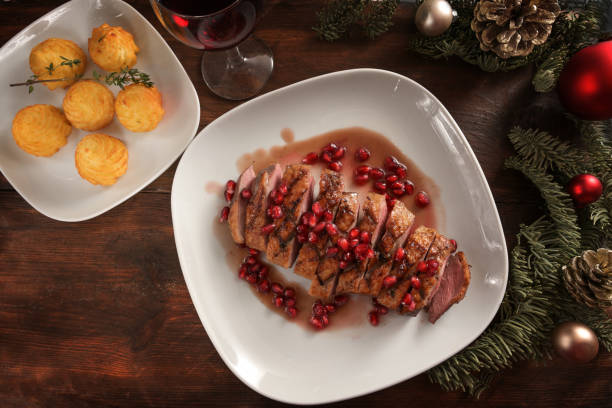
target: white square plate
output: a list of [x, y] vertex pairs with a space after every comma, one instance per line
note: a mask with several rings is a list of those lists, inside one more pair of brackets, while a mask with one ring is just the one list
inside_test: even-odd
[[[29, 204], [46, 216], [63, 221], [82, 221], [96, 216], [112, 208], [135, 194], [163, 173], [185, 149], [197, 131], [200, 115], [199, 99], [191, 81], [173, 52], [153, 26], [131, 6], [120, 0], [73, 0], [62, 5], [34, 22], [14, 37], [0, 49], [0, 83], [4, 88], [0, 102], [0, 171]], [[27, 86], [8, 88], [9, 83], [22, 82], [30, 77], [29, 54], [35, 45], [51, 37], [65, 38], [76, 42], [88, 56], [88, 63], [85, 78], [91, 78], [93, 70], [104, 73], [89, 57], [87, 50], [87, 42], [93, 28], [105, 23], [121, 26], [133, 34], [140, 51], [136, 68], [149, 74], [162, 94], [165, 114], [157, 128], [148, 133], [133, 133], [122, 127], [116, 117], [109, 126], [99, 131], [119, 138], [126, 144], [129, 154], [128, 171], [111, 187], [94, 186], [80, 177], [75, 167], [74, 155], [77, 142], [88, 133], [74, 128], [65, 146], [53, 156], [46, 158], [29, 155], [18, 147], [12, 137], [11, 129], [13, 117], [23, 107], [35, 104], [50, 104], [60, 108], [66, 91], [60, 88], [50, 92], [43, 84], [36, 84], [34, 93], [28, 94]], [[116, 95], [120, 88], [112, 86], [111, 91]]]
[[[326, 403], [366, 394], [410, 378], [442, 362], [472, 342], [487, 326], [497, 311], [506, 287], [508, 264], [505, 240], [493, 198], [481, 169], [465, 137], [448, 112], [432, 94], [412, 80], [391, 72], [369, 69], [360, 69], [334, 73], [303, 81], [256, 98], [221, 116], [203, 130], [186, 151], [179, 164], [172, 187], [172, 212], [176, 243], [182, 270], [197, 311], [209, 336], [225, 363], [244, 383], [261, 394], [280, 401], [302, 404]], [[213, 179], [219, 182], [238, 177], [235, 160], [243, 154], [278, 144], [281, 128], [290, 127], [298, 140], [336, 129], [360, 125], [384, 134], [410, 157], [420, 169], [437, 183], [446, 212], [445, 235], [456, 238], [472, 265], [472, 281], [464, 301], [452, 307], [434, 326], [427, 321], [425, 312], [412, 319], [391, 312], [376, 329], [369, 324], [315, 333], [287, 321], [265, 307], [227, 265], [223, 247], [211, 228], [223, 204], [218, 195], [204, 193], [205, 184]], [[300, 277], [285, 271], [290, 280], [299, 281]]]

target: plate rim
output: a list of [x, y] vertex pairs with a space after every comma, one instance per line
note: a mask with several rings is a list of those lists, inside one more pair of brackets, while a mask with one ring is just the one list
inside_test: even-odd
[[[245, 385], [259, 394], [279, 402], [306, 406], [338, 402], [348, 400], [377, 392], [413, 378], [448, 360], [471, 344], [488, 328], [498, 311], [506, 292], [509, 275], [509, 258], [504, 231], [496, 204], [488, 182], [480, 164], [467, 139], [453, 117], [443, 104], [426, 88], [414, 80], [398, 73], [382, 69], [372, 68], [355, 68], [322, 74], [293, 83], [261, 95], [231, 109], [218, 117], [203, 128], [195, 137], [179, 161], [173, 180], [171, 191], [171, 215], [173, 222], [174, 237], [181, 270], [193, 304], [204, 329], [219, 356], [232, 373]], [[216, 122], [259, 101], [270, 98], [291, 88], [302, 86], [321, 79], [360, 73], [367, 73], [387, 75], [396, 79], [408, 81], [411, 85], [415, 86], [435, 101], [450, 120], [450, 124], [460, 137], [459, 139], [475, 164], [489, 199], [493, 206], [498, 229], [501, 233], [501, 243], [504, 256], [502, 260], [504, 281], [496, 301], [496, 305], [484, 320], [483, 330], [478, 330], [463, 347], [441, 360], [435, 360], [429, 365], [406, 377], [398, 377], [397, 381], [392, 381], [384, 385], [363, 391], [357, 391], [346, 396], [306, 401], [288, 399], [274, 395], [267, 391], [259, 389], [244, 378], [229, 361], [223, 349], [219, 347], [219, 335], [212, 329], [208, 331], [205, 321], [209, 320], [206, 311], [202, 310], [196, 301], [199, 297], [189, 275], [185, 272], [184, 263], [185, 255], [179, 241], [179, 236], [176, 232], [176, 203], [175, 186], [184, 166], [183, 160], [195, 141], [201, 137], [205, 137], [206, 130]]]
[[[33, 208], [41, 214], [56, 221], [67, 222], [79, 222], [89, 220], [107, 212], [118, 206], [140, 192], [159, 177], [171, 166], [176, 162], [179, 157], [184, 153], [196, 136], [201, 117], [201, 108], [198, 94], [192, 81], [182, 64], [172, 49], [154, 26], [141, 13], [128, 3], [122, 0], [107, 0], [103, 3], [103, 8], [109, 3], [118, 3], [132, 12], [151, 29], [156, 37], [167, 49], [178, 64], [180, 68], [180, 73], [184, 74], [190, 86], [188, 88], [196, 102], [197, 110], [197, 119], [191, 137], [186, 141], [177, 154], [172, 156], [170, 161], [157, 172], [143, 182], [138, 184], [134, 190], [98, 210], [92, 212], [88, 215], [77, 217], [64, 217], [55, 215], [41, 209], [39, 205], [32, 202], [31, 198], [25, 195], [22, 191], [5, 172], [3, 164], [0, 161], [0, 172], [6, 179], [12, 188]], [[48, 17], [49, 15], [73, 6], [75, 4], [82, 2], [82, 0], [70, 0], [49, 11], [29, 24], [13, 36], [4, 44], [0, 48], [0, 58], [6, 47], [10, 46], [26, 31], [40, 21]], [[95, 0], [86, 0], [93, 4]]]

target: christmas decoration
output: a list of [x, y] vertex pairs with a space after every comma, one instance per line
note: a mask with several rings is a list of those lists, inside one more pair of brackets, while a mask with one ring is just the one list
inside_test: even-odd
[[593, 120], [603, 120], [612, 118], [612, 73], [612, 41], [606, 41], [585, 48], [574, 54], [563, 69], [559, 78], [558, 90], [561, 101], [566, 109], [582, 119]]
[[579, 257], [574, 257], [569, 264], [563, 267], [563, 273], [564, 283], [567, 290], [576, 300], [590, 307], [595, 308], [606, 309], [612, 307], [612, 250], [605, 248], [601, 248], [596, 251], [590, 250], [586, 251]]
[[368, 38], [373, 39], [386, 32], [393, 25], [392, 19], [398, 4], [398, 0], [329, 0], [321, 11], [317, 13], [318, 20], [318, 24], [313, 28], [320, 38], [329, 41], [333, 41], [347, 37], [353, 32], [360, 32]]
[[601, 181], [596, 176], [589, 174], [579, 174], [572, 178], [569, 183], [567, 188], [570, 195], [578, 207], [582, 207], [598, 200], [604, 190]]
[[559, 75], [570, 56], [587, 46], [597, 42], [605, 23], [611, 0], [582, 0], [574, 1], [560, 0], [561, 11], [554, 23], [547, 41], [541, 45], [536, 45], [528, 56], [516, 56], [503, 59], [491, 51], [483, 51], [480, 47], [480, 42], [472, 30], [471, 25], [476, 7], [480, 3], [476, 0], [449, 0], [450, 6], [459, 13], [457, 18], [446, 32], [438, 37], [414, 36], [411, 40], [410, 49], [426, 56], [437, 59], [455, 56], [488, 72], [501, 71], [509, 71], [532, 63], [537, 67], [531, 82], [537, 92], [549, 92], [555, 88]]
[[[521, 171], [539, 190], [547, 208], [546, 214], [529, 225], [522, 225], [517, 236], [517, 243], [510, 253], [511, 264], [506, 294], [492, 323], [474, 342], [457, 354], [428, 372], [429, 378], [446, 390], [462, 390], [478, 396], [502, 369], [510, 368], [517, 361], [549, 358], [553, 357], [552, 333], [556, 326], [565, 321], [579, 321], [590, 327], [597, 336], [600, 346], [612, 352], [612, 319], [599, 309], [593, 309], [576, 301], [565, 291], [562, 266], [586, 249], [603, 247], [612, 240], [612, 145], [608, 136], [610, 129], [608, 122], [575, 121], [583, 147], [579, 148], [545, 132], [515, 128], [508, 135], [518, 155], [507, 160], [507, 167]], [[587, 207], [577, 210], [563, 185], [574, 175], [585, 171], [601, 179], [605, 187], [602, 198]]]
[[585, 363], [590, 361], [596, 357], [599, 349], [599, 342], [596, 334], [587, 326], [578, 322], [565, 322], [556, 327], [553, 333], [552, 338], [553, 346], [557, 354], [568, 361], [579, 363]]
[[471, 23], [471, 29], [475, 32], [480, 44], [481, 51], [492, 51], [501, 58], [506, 59], [512, 57], [525, 57], [533, 51], [535, 45], [541, 45], [546, 42], [552, 30], [552, 26], [561, 10], [557, 0], [482, 0], [474, 6], [474, 17]]
[[415, 15], [415, 24], [420, 33], [426, 36], [437, 36], [443, 34], [450, 26], [453, 20], [454, 12], [449, 3], [445, 0], [425, 0], [418, 8]]

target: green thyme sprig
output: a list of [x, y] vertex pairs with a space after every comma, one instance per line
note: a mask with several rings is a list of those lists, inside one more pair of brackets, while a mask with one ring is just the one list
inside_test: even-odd
[[[75, 66], [81, 63], [81, 59], [69, 59], [63, 56], [60, 56], [61, 62], [58, 66], [67, 66], [72, 67], [73, 65]], [[49, 75], [52, 75], [54, 70], [58, 67], [57, 66], [56, 67], [52, 61], [45, 69], [48, 71]]]

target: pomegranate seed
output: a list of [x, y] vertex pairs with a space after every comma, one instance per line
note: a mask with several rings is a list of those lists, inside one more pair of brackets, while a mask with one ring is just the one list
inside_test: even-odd
[[285, 300], [285, 304], [287, 307], [291, 307], [296, 305], [296, 299], [294, 298], [288, 298]]
[[257, 259], [252, 255], [250, 255], [245, 259], [245, 263], [249, 264], [250, 265], [255, 265], [257, 263]]
[[274, 282], [271, 285], [271, 291], [276, 294], [279, 295], [283, 293], [283, 287], [280, 283]]
[[311, 164], [315, 163], [318, 159], [318, 156], [316, 152], [310, 152], [302, 159], [302, 163], [307, 164]]
[[288, 187], [286, 183], [285, 182], [281, 182], [278, 187], [278, 191], [284, 196], [288, 194]]
[[336, 310], [336, 306], [333, 304], [327, 304], [326, 303], [325, 308], [328, 313], [334, 313]]
[[313, 316], [311, 316], [309, 320], [309, 322], [316, 330], [320, 330], [324, 329], [324, 325], [322, 321], [319, 317]]
[[408, 306], [408, 310], [411, 312], [415, 310], [416, 308], [416, 304], [414, 300], [413, 301], [412, 300]]
[[277, 219], [281, 218], [284, 214], [282, 209], [280, 206], [276, 205], [269, 208], [269, 216], [273, 219]]
[[305, 234], [308, 232], [308, 228], [307, 226], [302, 224], [298, 224], [296, 227], [296, 230], [298, 234]]
[[409, 305], [412, 301], [413, 302], [412, 296], [410, 293], [406, 293], [403, 297], [401, 303], [405, 305]]
[[387, 205], [391, 210], [394, 207], [398, 200], [395, 198], [387, 200]]
[[397, 284], [398, 278], [397, 280], [397, 276], [393, 275], [388, 275], [390, 276], [386, 276], [383, 280], [383, 286], [388, 289], [389, 288], [390, 288]]
[[420, 207], [426, 207], [430, 202], [429, 196], [425, 192], [421, 191], [417, 193], [416, 198], [416, 204]]
[[374, 183], [374, 190], [375, 190], [380, 193], [384, 193], [385, 192], [387, 187], [386, 183], [381, 181], [378, 181]]
[[258, 272], [258, 276], [259, 280], [262, 280], [267, 278], [268, 276], [268, 271], [269, 271], [267, 266], [263, 266], [261, 270]]
[[399, 247], [396, 251], [395, 253], [394, 260], [399, 262], [403, 260], [405, 256], [405, 251], [403, 248]]
[[260, 264], [256, 264], [252, 266], [250, 270], [252, 272], [258, 273], [258, 275], [261, 269], [262, 269], [262, 265]]
[[229, 180], [226, 182], [226, 186], [225, 191], [231, 193], [235, 193], [236, 183], [234, 180]]
[[330, 236], [334, 236], [338, 234], [338, 230], [336, 226], [335, 225], [331, 223], [327, 223], [325, 227], [326, 231]]
[[332, 155], [334, 159], [338, 160], [344, 157], [345, 154], [347, 149], [346, 148], [345, 146], [340, 146]]
[[257, 255], [261, 252], [259, 250], [252, 248], [248, 248], [248, 251], [250, 255]]
[[283, 297], [279, 295], [275, 295], [273, 298], [273, 304], [278, 308], [282, 308], [284, 305], [284, 299]]
[[405, 165], [400, 163], [400, 164], [397, 165], [394, 171], [398, 175], [400, 179], [404, 179], [407, 175], [407, 169]]
[[428, 260], [427, 263], [428, 271], [430, 274], [434, 274], [437, 270], [439, 266], [439, 263], [435, 260]]
[[333, 154], [334, 152], [338, 150], [338, 146], [335, 143], [331, 142], [322, 149], [323, 152], [328, 152]]
[[266, 279], [261, 281], [260, 282], [257, 286], [257, 290], [261, 293], [268, 293], [270, 290], [270, 281]]
[[404, 180], [403, 185], [404, 183], [404, 189], [406, 194], [409, 195], [413, 194], [414, 190], [414, 185], [411, 181], [407, 180]]
[[377, 326], [379, 323], [379, 316], [376, 310], [373, 310], [368, 313], [368, 317], [369, 323], [373, 326]]
[[371, 154], [369, 150], [364, 147], [360, 147], [355, 153], [355, 159], [362, 162], [367, 160], [370, 158]]
[[227, 191], [225, 191], [224, 196], [225, 200], [228, 202], [230, 202], [232, 200], [234, 193], [231, 193]]
[[381, 315], [386, 315], [388, 312], [388, 308], [382, 305], [377, 305], [375, 309], [378, 314]]
[[318, 202], [313, 203], [311, 208], [313, 213], [318, 217], [319, 217], [323, 214], [324, 210], [320, 203], [320, 202], [316, 201]]
[[378, 180], [384, 177], [385, 177], [385, 173], [383, 169], [377, 168], [372, 168], [369, 175], [374, 180]]
[[341, 260], [339, 263], [339, 268], [342, 269], [346, 269], [349, 264], [350, 263], [344, 260]]
[[299, 243], [305, 243], [308, 239], [308, 237], [306, 233], [301, 233], [303, 234], [298, 234], [297, 237]]
[[348, 235], [350, 239], [354, 239], [359, 237], [360, 234], [360, 230], [357, 228], [353, 228], [349, 231], [349, 233]]
[[312, 231], [308, 233], [308, 235], [307, 239], [309, 243], [314, 244], [318, 242], [319, 242], [319, 236], [313, 231]]
[[321, 161], [322, 161], [329, 164], [330, 163], [333, 161], [332, 154], [328, 152], [322, 152], [320, 156]]
[[354, 178], [356, 184], [361, 185], [362, 185], [366, 184], [369, 180], [369, 175], [365, 174], [363, 175], [355, 175]]
[[356, 167], [354, 172], [355, 172], [356, 175], [369, 175], [372, 169], [370, 166], [366, 165], [362, 165], [357, 167]]
[[326, 327], [329, 325], [329, 319], [326, 313], [320, 317], [320, 318], [325, 328]]
[[405, 194], [405, 191], [402, 184], [402, 188], [392, 190], [393, 194], [397, 197], [400, 197]]
[[262, 227], [262, 233], [265, 234], [269, 234], [275, 229], [276, 225], [273, 223], [269, 224], [268, 224]]
[[256, 284], [258, 280], [258, 277], [256, 273], [248, 273], [246, 277], [246, 281], [251, 284]]
[[342, 237], [340, 238], [339, 238], [337, 242], [337, 246], [345, 252], [349, 250], [349, 243], [347, 239], [348, 238]]
[[333, 214], [331, 211], [327, 210], [326, 210], [323, 212], [322, 219], [327, 222], [331, 222], [333, 218]]
[[369, 259], [373, 258], [375, 257], [375, 253], [373, 249], [370, 247], [369, 246], [366, 257]]
[[311, 214], [315, 215], [313, 213], [306, 211], [308, 212], [304, 212], [301, 217], [301, 223], [306, 226], [308, 226], [310, 217], [310, 213]]
[[392, 183], [390, 187], [392, 190], [401, 189], [403, 190], [404, 189], [404, 185], [403, 182], [399, 181], [396, 181]]
[[334, 304], [336, 307], [340, 307], [347, 303], [349, 299], [349, 297], [348, 296], [343, 294], [344, 295], [336, 295], [334, 298]]
[[361, 243], [364, 243], [369, 244], [371, 240], [371, 238], [370, 233], [366, 231], [362, 231], [360, 234], [359, 238]]
[[241, 196], [242, 198], [247, 200], [251, 198], [252, 194], [251, 190], [249, 189], [243, 189], [241, 192]]
[[270, 195], [272, 203], [277, 205], [282, 204], [284, 200], [284, 195], [278, 190], [274, 190]]
[[364, 260], [367, 256], [369, 247], [368, 244], [360, 244], [355, 247], [355, 258], [359, 260]]
[[359, 239], [357, 238], [353, 239], [352, 238], [349, 242], [349, 246], [352, 248], [354, 248], [359, 245]]
[[323, 221], [321, 221], [313, 228], [313, 232], [317, 233], [317, 234], [319, 233], [325, 229], [327, 223]]
[[423, 261], [420, 261], [417, 265], [417, 270], [419, 273], [423, 273], [427, 271], [428, 267], [427, 268], [427, 263]]
[[220, 222], [223, 223], [227, 221], [229, 214], [230, 208], [226, 206], [222, 210], [219, 219]]
[[343, 166], [341, 161], [334, 161], [328, 165], [328, 168], [334, 171], [339, 172], [340, 172]]
[[410, 280], [411, 284], [411, 285], [414, 289], [419, 290], [421, 286], [421, 284], [420, 279], [416, 276], [412, 276]]
[[290, 318], [294, 318], [296, 317], [298, 312], [297, 308], [293, 306], [288, 306], [290, 307], [286, 307], [285, 311]]
[[239, 273], [238, 275], [240, 279], [245, 279], [247, 274], [247, 269], [248, 269], [246, 265], [244, 264], [243, 263], [239, 269]]
[[396, 169], [399, 164], [399, 162], [396, 158], [392, 156], [389, 156], [384, 159], [384, 167], [386, 170], [393, 171]]
[[327, 249], [326, 254], [327, 257], [332, 258], [336, 256], [338, 254], [339, 250], [337, 247], [331, 247]]
[[457, 249], [457, 243], [455, 239], [451, 239], [450, 242], [453, 254]]
[[312, 308], [312, 312], [314, 316], [321, 316], [327, 313], [326, 309], [325, 309], [320, 300], [318, 300], [314, 302]]
[[302, 223], [307, 226], [314, 227], [317, 223], [317, 218], [314, 213], [310, 212], [305, 212], [302, 218]]
[[[399, 179], [397, 175], [392, 173], [392, 174], [387, 175], [385, 179], [387, 183], [391, 184], [397, 182], [398, 180]], [[393, 188], [392, 186], [391, 188]]]
[[347, 252], [343, 254], [343, 258], [342, 259], [347, 262], [351, 262], [354, 258], [354, 254], [351, 252]]
[[296, 294], [296, 290], [290, 287], [288, 287], [284, 289], [283, 293], [284, 297], [289, 298], [295, 298]]

